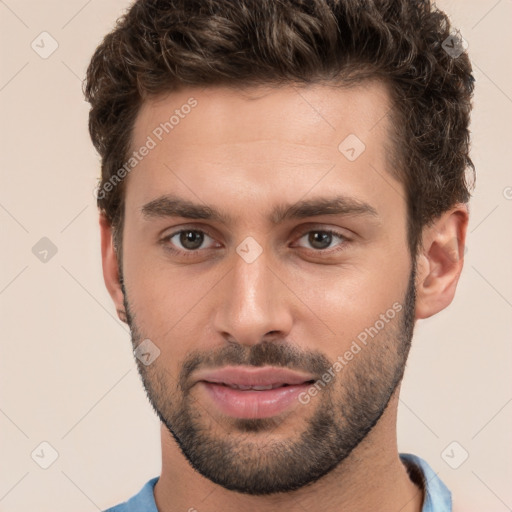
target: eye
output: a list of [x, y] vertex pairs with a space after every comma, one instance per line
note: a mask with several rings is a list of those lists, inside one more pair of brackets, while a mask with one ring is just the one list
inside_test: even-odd
[[213, 240], [208, 234], [201, 230], [193, 229], [184, 229], [166, 236], [163, 240], [164, 243], [170, 243], [179, 249], [175, 250], [172, 246], [167, 248], [174, 252], [194, 252], [201, 249], [206, 249], [210, 247], [201, 247], [203, 244], [206, 238]]
[[[203, 251], [222, 246], [203, 230], [188, 228], [174, 232], [164, 237], [161, 242], [166, 250], [173, 254], [184, 257], [195, 257]], [[304, 248], [317, 254], [330, 254], [335, 253], [344, 249], [346, 244], [350, 240], [344, 234], [332, 229], [321, 229], [311, 230], [311, 229], [302, 233], [298, 241], [298, 246]], [[299, 244], [303, 240], [309, 247]], [[335, 241], [339, 241], [336, 245], [332, 246]], [[210, 242], [208, 246], [208, 239]]]
[[341, 241], [336, 245], [345, 245], [342, 243], [348, 240], [343, 234], [331, 229], [326, 229], [324, 230], [311, 230], [307, 232], [300, 237], [299, 241], [305, 239], [306, 243], [310, 244], [311, 248], [318, 252], [319, 251], [325, 251], [337, 239]]

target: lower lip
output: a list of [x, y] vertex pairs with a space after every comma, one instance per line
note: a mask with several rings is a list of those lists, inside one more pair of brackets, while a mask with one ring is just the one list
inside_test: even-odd
[[239, 418], [265, 418], [274, 416], [286, 410], [290, 405], [298, 400], [298, 396], [309, 388], [311, 384], [292, 385], [268, 390], [239, 390], [220, 384], [201, 381], [200, 383], [206, 390], [211, 399], [221, 412], [227, 415]]

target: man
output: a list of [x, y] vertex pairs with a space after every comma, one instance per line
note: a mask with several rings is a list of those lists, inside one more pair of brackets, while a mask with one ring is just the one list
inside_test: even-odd
[[451, 303], [462, 267], [468, 215], [465, 173], [470, 169], [468, 124], [473, 86], [470, 63], [446, 16], [427, 1], [259, 0], [143, 0], [135, 3], [97, 49], [89, 66], [85, 93], [91, 107], [89, 127], [92, 139], [102, 158], [102, 178], [98, 189], [104, 280], [121, 319], [130, 325], [134, 354], [149, 399], [161, 421], [162, 472], [129, 501], [109, 510], [118, 512], [231, 511], [452, 511], [450, 492], [426, 461], [415, 455], [397, 453], [396, 420], [400, 387], [416, 320], [433, 316]]

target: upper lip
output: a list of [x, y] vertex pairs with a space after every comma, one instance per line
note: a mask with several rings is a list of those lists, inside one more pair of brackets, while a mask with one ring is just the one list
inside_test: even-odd
[[231, 366], [220, 369], [199, 371], [196, 376], [196, 382], [203, 381], [228, 385], [249, 386], [291, 385], [302, 384], [309, 381], [314, 381], [315, 377], [311, 374], [294, 371], [287, 368], [269, 367], [271, 366], [254, 368], [255, 367]]

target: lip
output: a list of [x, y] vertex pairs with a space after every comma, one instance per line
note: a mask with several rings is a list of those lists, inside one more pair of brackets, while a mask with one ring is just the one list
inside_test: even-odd
[[[198, 372], [196, 376], [196, 382], [205, 393], [210, 402], [214, 404], [220, 412], [231, 417], [244, 418], [265, 418], [274, 416], [283, 412], [298, 400], [299, 394], [307, 390], [316, 379], [313, 375], [284, 368], [270, 367], [258, 367], [229, 366], [216, 370], [206, 370]], [[239, 386], [243, 387], [256, 386], [273, 386], [273, 389], [258, 390], [250, 389], [237, 389], [229, 386]]]
[[259, 391], [255, 390], [243, 390], [235, 389], [223, 384], [201, 381], [198, 386], [205, 390], [207, 396], [220, 412], [228, 416], [247, 419], [264, 418], [275, 416], [285, 411], [294, 403], [298, 403], [298, 396], [309, 388], [311, 384], [300, 384]]
[[196, 382], [203, 381], [213, 383], [240, 386], [256, 386], [299, 385], [307, 382], [316, 380], [315, 376], [310, 374], [296, 371], [287, 368], [269, 367], [271, 366], [257, 368], [240, 366], [228, 366], [221, 369], [199, 371], [196, 376]]

